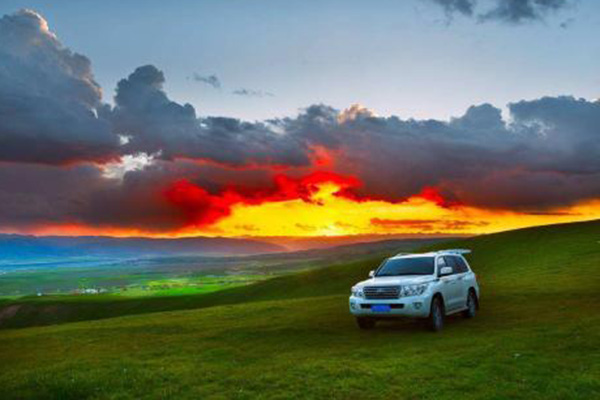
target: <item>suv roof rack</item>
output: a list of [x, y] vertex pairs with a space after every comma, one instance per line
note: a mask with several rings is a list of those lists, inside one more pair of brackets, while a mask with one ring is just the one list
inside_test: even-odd
[[468, 254], [472, 252], [470, 249], [448, 249], [444, 250], [440, 250], [436, 252], [439, 253], [450, 253], [462, 255], [464, 254]]

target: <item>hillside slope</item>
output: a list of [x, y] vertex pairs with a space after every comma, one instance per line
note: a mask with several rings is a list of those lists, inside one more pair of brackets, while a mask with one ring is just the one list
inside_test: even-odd
[[375, 331], [359, 331], [347, 311], [348, 287], [372, 268], [371, 262], [343, 265], [277, 279], [205, 297], [205, 305], [230, 304], [195, 310], [156, 313], [52, 326], [0, 331], [0, 398], [343, 398], [523, 398], [532, 399], [598, 398], [600, 394], [600, 317], [598, 313], [600, 250], [600, 222], [593, 222], [522, 230], [480, 237], [456, 244], [474, 249], [472, 263], [482, 282], [482, 308], [474, 320], [451, 318], [442, 334], [431, 334], [412, 321], [381, 323]]
[[[16, 301], [0, 301], [0, 328], [9, 328], [106, 318], [124, 315], [183, 309], [201, 308], [210, 306], [270, 300], [342, 294], [346, 294], [354, 283], [365, 278], [369, 270], [374, 269], [390, 251], [386, 251], [376, 256], [352, 263], [333, 266], [272, 279], [247, 286], [200, 295], [151, 298], [79, 297], [51, 296], [43, 298], [27, 298]], [[600, 254], [600, 220], [582, 223], [565, 224], [516, 230], [434, 245], [422, 250], [459, 247], [472, 249], [473, 253], [468, 256], [477, 273], [482, 284], [493, 283], [507, 288], [512, 284], [515, 291], [531, 290], [542, 291], [550, 287], [591, 287], [600, 288], [600, 275], [598, 269]], [[579, 273], [570, 273], [573, 268]]]

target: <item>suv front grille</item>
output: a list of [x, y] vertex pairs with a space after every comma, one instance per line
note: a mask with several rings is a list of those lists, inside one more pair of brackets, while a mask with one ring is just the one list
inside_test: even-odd
[[398, 299], [400, 292], [400, 286], [368, 286], [363, 289], [364, 295], [366, 299]]

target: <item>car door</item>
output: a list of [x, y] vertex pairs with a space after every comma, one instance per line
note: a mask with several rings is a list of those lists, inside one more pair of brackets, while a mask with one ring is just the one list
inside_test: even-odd
[[453, 256], [444, 256], [445, 261], [446, 265], [452, 267], [453, 273], [445, 277], [447, 280], [448, 292], [447, 307], [448, 311], [452, 311], [462, 307], [462, 299], [461, 295], [462, 291], [462, 282], [461, 275], [459, 272], [459, 267], [456, 262]]
[[[449, 262], [448, 257], [440, 256], [437, 261], [438, 269], [438, 274], [440, 281], [441, 285], [440, 289], [444, 298], [445, 307], [447, 312], [453, 310], [457, 308], [457, 302], [458, 292], [459, 288], [457, 287], [458, 283], [456, 279], [454, 263]], [[440, 276], [440, 270], [444, 267], [450, 267], [453, 269], [453, 273], [449, 275]]]
[[459, 256], [450, 256], [453, 260], [455, 266], [457, 285], [457, 308], [462, 308], [466, 307], [467, 295], [468, 295], [469, 281], [468, 279], [469, 271], [467, 266], [463, 259]]

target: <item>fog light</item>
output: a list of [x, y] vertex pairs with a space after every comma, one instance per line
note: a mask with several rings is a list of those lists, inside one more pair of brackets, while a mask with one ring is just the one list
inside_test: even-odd
[[353, 311], [356, 307], [355, 303], [353, 302], [351, 302], [350, 305], [351, 309], [353, 309]]
[[414, 302], [413, 305], [413, 307], [417, 310], [421, 309], [422, 305], [422, 302]]

